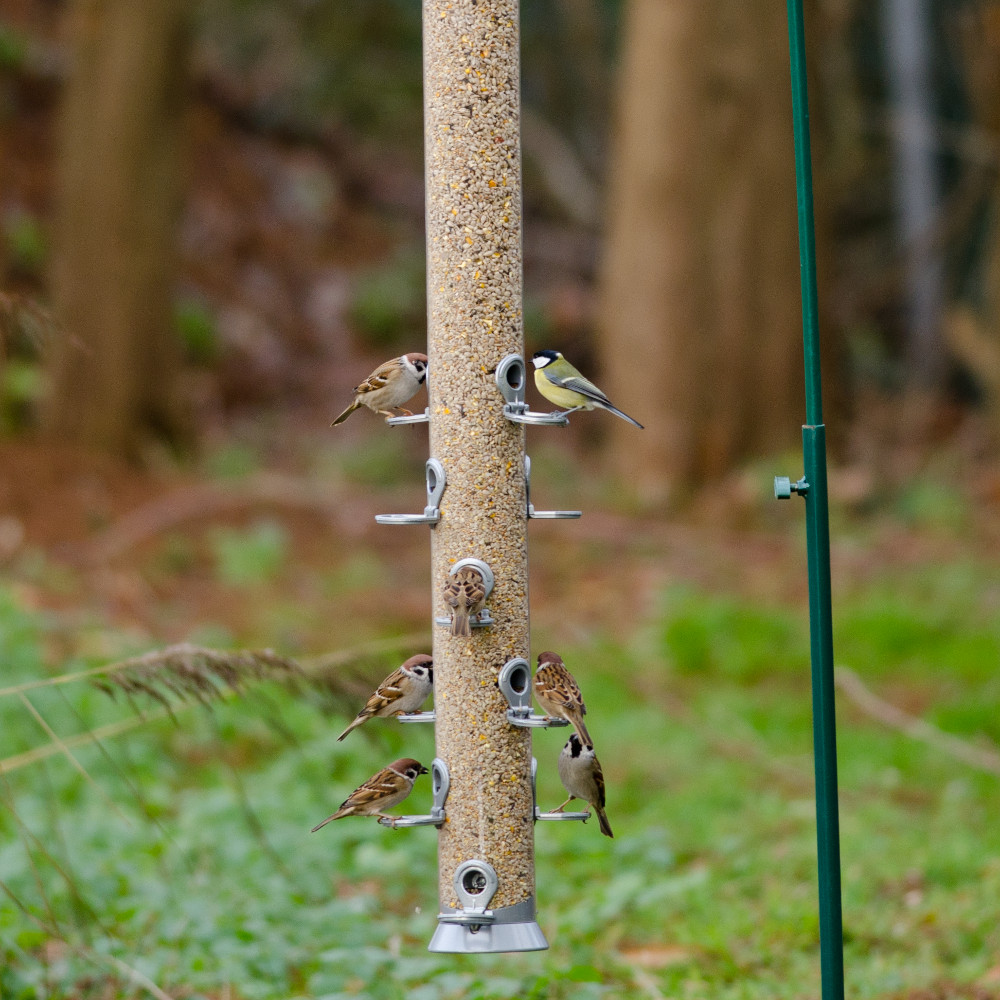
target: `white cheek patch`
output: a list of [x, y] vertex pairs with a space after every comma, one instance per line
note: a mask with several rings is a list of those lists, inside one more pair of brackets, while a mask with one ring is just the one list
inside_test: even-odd
[[533, 365], [538, 369], [543, 368], [553, 360], [551, 358], [544, 356], [540, 356], [538, 357], [533, 357], [532, 360]]

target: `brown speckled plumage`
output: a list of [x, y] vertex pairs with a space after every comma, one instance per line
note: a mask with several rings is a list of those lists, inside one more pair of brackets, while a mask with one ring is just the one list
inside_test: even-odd
[[593, 746], [593, 742], [583, 720], [586, 709], [579, 686], [557, 653], [543, 652], [538, 659], [539, 666], [534, 679], [534, 694], [543, 709], [548, 715], [568, 720], [573, 726], [584, 746]]
[[410, 793], [416, 778], [428, 770], [411, 757], [397, 760], [368, 779], [346, 798], [337, 811], [312, 828], [313, 833], [331, 822], [349, 816], [384, 816], [384, 811], [402, 802]]

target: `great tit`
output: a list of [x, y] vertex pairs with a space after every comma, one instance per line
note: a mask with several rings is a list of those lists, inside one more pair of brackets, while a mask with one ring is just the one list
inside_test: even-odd
[[568, 411], [581, 410], [605, 409], [641, 429], [643, 425], [614, 406], [605, 394], [593, 383], [587, 379], [557, 351], [543, 350], [535, 353], [532, 358], [535, 369], [534, 377], [537, 389], [545, 398]]

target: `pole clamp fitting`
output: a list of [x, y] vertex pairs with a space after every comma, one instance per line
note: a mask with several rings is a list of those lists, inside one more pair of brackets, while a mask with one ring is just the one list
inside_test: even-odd
[[776, 476], [774, 479], [774, 495], [776, 499], [789, 499], [794, 492], [804, 497], [808, 492], [809, 485], [804, 476], [795, 482], [792, 482], [789, 477]]

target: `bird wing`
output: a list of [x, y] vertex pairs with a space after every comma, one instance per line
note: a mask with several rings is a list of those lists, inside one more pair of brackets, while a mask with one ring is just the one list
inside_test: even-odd
[[602, 768], [598, 760], [595, 755], [593, 762], [593, 769], [592, 773], [597, 793], [597, 800], [594, 805], [603, 809], [606, 802], [606, 795], [605, 782]]
[[589, 399], [610, 405], [610, 400], [599, 387], [576, 371], [574, 374], [559, 378], [550, 377], [556, 384], [566, 389], [577, 392]]
[[399, 358], [384, 363], [377, 369], [363, 382], [354, 388], [355, 394], [364, 394], [380, 390], [385, 387], [393, 374], [399, 368]]
[[350, 807], [356, 810], [363, 810], [366, 806], [386, 804], [386, 800], [398, 795], [402, 790], [402, 777], [389, 768], [384, 768], [361, 785], [341, 804], [341, 809]]
[[458, 581], [453, 578], [449, 578], [445, 583], [443, 590], [443, 596], [445, 601], [450, 607], [455, 608], [459, 607], [461, 589]]
[[485, 598], [485, 585], [481, 574], [478, 571], [472, 570], [464, 575], [460, 582], [461, 591], [467, 606], [471, 608], [481, 603]]
[[472, 608], [485, 599], [485, 588], [482, 576], [479, 572], [473, 569], [461, 571], [457, 576], [451, 577], [446, 581], [443, 591], [444, 600], [452, 607], [463, 607]]
[[394, 703], [404, 694], [403, 682], [406, 676], [401, 669], [397, 669], [382, 682], [375, 692], [371, 695], [361, 713], [368, 716], [375, 715]]
[[536, 689], [549, 700], [565, 707], [578, 709], [581, 715], [586, 714], [586, 710], [578, 684], [566, 668], [550, 662], [538, 670], [535, 676]]
[[404, 693], [401, 683], [405, 675], [401, 669], [397, 669], [379, 685], [375, 692], [371, 695], [365, 705], [350, 724], [338, 738], [338, 741], [342, 740], [355, 728], [373, 716], [377, 716], [398, 700]]

